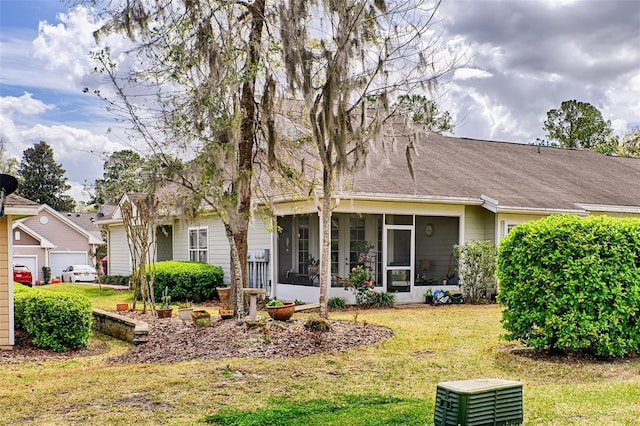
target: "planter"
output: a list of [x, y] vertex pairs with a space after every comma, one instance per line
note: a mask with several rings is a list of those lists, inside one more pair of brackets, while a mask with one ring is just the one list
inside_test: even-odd
[[217, 287], [216, 290], [217, 291], [219, 300], [223, 308], [227, 307], [229, 303], [230, 287]]
[[192, 319], [191, 314], [193, 310], [193, 307], [188, 307], [186, 308], [179, 308], [178, 311], [178, 315], [180, 319], [184, 321], [188, 321]]
[[232, 309], [220, 309], [219, 312], [220, 317], [223, 319], [230, 319], [234, 317], [234, 310]]
[[172, 308], [165, 309], [159, 308], [161, 309], [156, 309], [157, 314], [158, 318], [170, 318], [172, 315]]
[[295, 304], [292, 302], [285, 302], [283, 306], [278, 306], [266, 307], [267, 312], [272, 319], [282, 321], [286, 321], [290, 319], [295, 311]]
[[129, 304], [127, 303], [117, 303], [116, 306], [116, 310], [119, 311], [128, 311], [129, 309]]
[[198, 327], [203, 327], [210, 326], [211, 321], [210, 320], [210, 314], [205, 310], [193, 310], [191, 313], [191, 317], [194, 324]]

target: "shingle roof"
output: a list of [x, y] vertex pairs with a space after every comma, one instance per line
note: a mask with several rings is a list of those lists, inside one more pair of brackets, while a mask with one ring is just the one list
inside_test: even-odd
[[586, 204], [640, 208], [640, 159], [623, 157], [608, 156], [585, 150], [575, 150], [500, 142], [493, 142], [428, 134], [418, 139], [413, 157], [415, 180], [411, 178], [406, 162], [404, 148], [406, 143], [399, 142], [396, 148], [370, 152], [367, 162], [369, 167], [359, 172], [350, 180], [353, 188], [343, 195], [356, 197], [405, 196], [416, 198], [456, 198], [481, 200], [484, 195], [496, 200], [500, 208], [542, 209], [557, 210], [581, 210], [581, 205]]
[[99, 227], [95, 223], [98, 217], [98, 213], [89, 213], [70, 212], [66, 213], [59, 213], [63, 216], [74, 223], [87, 232], [93, 235], [97, 240], [102, 241], [102, 238]]

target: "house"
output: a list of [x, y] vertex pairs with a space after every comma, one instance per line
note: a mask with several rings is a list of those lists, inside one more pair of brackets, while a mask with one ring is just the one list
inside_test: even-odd
[[13, 221], [36, 214], [40, 205], [36, 203], [14, 194], [10, 194], [5, 199], [4, 215], [0, 219], [0, 349], [11, 349], [14, 344], [14, 319], [13, 296], [13, 280], [11, 254], [12, 252], [12, 240], [10, 237]]
[[[350, 292], [345, 292], [336, 277], [345, 277], [354, 265], [363, 264], [374, 274], [377, 291], [394, 292], [399, 303], [420, 302], [426, 289], [457, 289], [456, 261], [453, 255], [454, 245], [474, 240], [487, 240], [498, 243], [515, 225], [554, 214], [633, 216], [640, 217], [640, 159], [602, 155], [591, 151], [487, 141], [427, 134], [415, 141], [415, 150], [412, 155], [414, 176], [410, 174], [405, 155], [406, 141], [399, 139], [383, 148], [372, 149], [368, 156], [367, 167], [344, 179], [335, 194], [337, 205], [332, 213], [331, 230], [331, 285], [328, 297], [338, 296], [353, 300]], [[249, 231], [249, 286], [266, 287], [270, 295], [285, 300], [318, 301], [319, 281], [314, 262], [320, 255], [321, 235], [317, 204], [313, 200], [282, 196], [274, 200], [270, 215], [255, 215]], [[229, 249], [222, 224], [213, 213], [204, 209], [196, 221], [188, 223], [178, 217], [167, 217], [165, 226], [170, 232], [172, 258], [178, 260], [199, 259], [222, 266], [229, 278]], [[126, 252], [126, 237], [121, 228], [121, 220], [115, 215], [106, 225], [111, 236], [109, 252]], [[114, 271], [130, 273], [130, 261], [124, 258], [110, 264]]]
[[98, 246], [104, 244], [99, 227], [94, 223], [98, 213], [61, 213], [46, 205], [41, 205], [36, 215], [21, 219], [13, 224], [13, 254], [12, 259], [13, 263], [19, 263], [27, 265], [32, 272], [34, 281], [44, 282], [42, 267], [46, 266], [51, 269], [51, 277], [60, 277], [63, 269], [72, 264], [83, 264], [96, 265], [96, 250]]

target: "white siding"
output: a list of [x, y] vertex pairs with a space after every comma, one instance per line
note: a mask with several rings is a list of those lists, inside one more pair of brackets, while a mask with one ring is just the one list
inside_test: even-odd
[[109, 233], [108, 237], [109, 241], [108, 266], [108, 275], [129, 275], [131, 272], [131, 265], [130, 256], [126, 233], [124, 226], [119, 226], [115, 225], [109, 227]]
[[466, 206], [465, 213], [464, 242], [479, 240], [487, 240], [495, 242], [494, 232], [495, 226], [495, 215], [480, 206]]
[[[230, 282], [230, 257], [229, 244], [221, 220], [214, 216], [208, 216], [190, 223], [182, 221], [177, 221], [174, 225], [174, 260], [189, 260], [188, 247], [188, 232], [189, 228], [198, 227], [207, 227], [208, 231], [208, 263], [217, 265], [223, 268], [225, 276], [224, 277], [225, 282]], [[268, 248], [271, 252], [271, 262], [273, 262], [273, 249], [271, 246], [271, 233], [267, 231], [267, 224], [261, 217], [250, 224], [248, 234], [248, 244], [249, 248]]]

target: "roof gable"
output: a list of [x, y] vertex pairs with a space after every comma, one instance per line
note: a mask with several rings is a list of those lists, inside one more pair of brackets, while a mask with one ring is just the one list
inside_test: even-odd
[[[36, 231], [42, 227], [43, 222], [51, 218], [61, 224], [72, 232], [79, 234], [82, 238], [86, 238], [88, 244], [102, 244], [103, 242], [101, 237], [90, 232], [77, 224], [65, 216], [65, 214], [58, 212], [49, 206], [45, 204], [40, 207], [37, 215], [22, 220], [23, 223], [30, 228]], [[43, 234], [41, 230], [39, 234]]]

